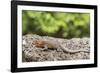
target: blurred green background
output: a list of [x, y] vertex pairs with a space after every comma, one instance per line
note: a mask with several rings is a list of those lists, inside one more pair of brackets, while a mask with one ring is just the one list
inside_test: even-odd
[[63, 12], [56, 12], [40, 11], [24, 10], [22, 12], [22, 27], [23, 27], [22, 29], [23, 35], [31, 33], [33, 34], [37, 34], [43, 36], [51, 36], [61, 38], [67, 38], [80, 37], [78, 38], [85, 37], [89, 37], [90, 35], [90, 14], [88, 13], [79, 13]]

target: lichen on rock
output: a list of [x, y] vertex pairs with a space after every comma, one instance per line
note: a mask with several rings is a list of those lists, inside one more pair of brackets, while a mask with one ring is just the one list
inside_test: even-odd
[[[29, 34], [27, 35], [23, 35], [22, 52], [23, 52], [22, 55], [23, 53], [22, 57], [23, 55], [22, 60], [24, 62], [36, 62], [51, 61], [56, 61], [71, 60], [81, 60], [90, 59], [90, 39], [88, 37], [82, 38], [75, 38], [69, 39], [57, 38], [46, 36], [33, 35], [32, 33], [31, 35]], [[65, 45], [63, 46], [72, 50], [74, 50], [87, 49], [88, 52], [84, 52], [84, 50], [82, 53], [82, 51], [74, 53], [66, 52], [65, 53], [62, 49], [58, 48], [53, 49], [49, 48], [45, 49], [44, 47], [37, 47], [31, 43], [35, 40], [49, 40], [47, 39], [52, 40], [60, 40], [60, 44], [63, 45]]]

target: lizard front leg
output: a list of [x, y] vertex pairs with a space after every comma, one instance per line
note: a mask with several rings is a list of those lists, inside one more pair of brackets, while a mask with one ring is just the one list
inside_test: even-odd
[[44, 45], [44, 46], [43, 50], [47, 50], [48, 49], [47, 45]]

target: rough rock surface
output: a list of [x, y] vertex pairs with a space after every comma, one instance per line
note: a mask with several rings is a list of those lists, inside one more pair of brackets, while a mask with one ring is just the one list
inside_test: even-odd
[[[22, 61], [25, 62], [36, 62], [51, 61], [56, 61], [71, 60], [77, 60], [90, 59], [90, 39], [86, 37], [84, 38], [79, 38], [65, 39], [50, 37], [46, 36], [42, 36], [36, 35], [28, 34], [23, 36], [22, 52]], [[61, 44], [68, 48], [69, 49], [73, 50], [82, 49], [88, 49], [89, 52], [85, 52], [83, 51], [74, 53], [66, 52], [64, 52], [61, 48], [58, 52], [58, 48], [54, 49], [49, 49], [51, 48], [46, 49], [38, 47], [37, 47], [31, 43], [33, 42], [31, 41], [38, 40], [40, 39], [45, 40], [45, 39], [48, 40], [48, 39], [52, 41], [55, 40], [60, 40]]]

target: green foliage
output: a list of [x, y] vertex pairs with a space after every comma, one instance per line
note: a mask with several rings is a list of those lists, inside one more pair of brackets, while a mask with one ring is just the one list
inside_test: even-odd
[[23, 34], [34, 33], [32, 34], [45, 35], [57, 37], [69, 38], [76, 37], [86, 37], [88, 36], [89, 38], [90, 34], [90, 14], [88, 13], [79, 13], [63, 12], [56, 12], [40, 11], [24, 10], [22, 12], [22, 25], [23, 29], [22, 30]]

